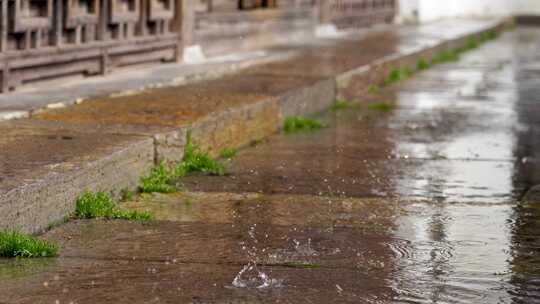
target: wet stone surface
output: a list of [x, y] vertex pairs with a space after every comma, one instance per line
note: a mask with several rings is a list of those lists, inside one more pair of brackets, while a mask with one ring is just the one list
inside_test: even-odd
[[42, 179], [44, 174], [56, 171], [64, 171], [79, 167], [85, 161], [95, 160], [116, 150], [124, 148], [130, 144], [139, 142], [145, 138], [139, 136], [107, 134], [94, 129], [78, 129], [56, 125], [52, 126], [21, 120], [0, 123], [0, 131], [2, 135], [0, 139], [0, 148], [2, 156], [0, 160], [0, 194], [3, 194], [23, 184], [29, 183], [33, 180]]
[[62, 251], [60, 258], [41, 260], [0, 260], [0, 303], [408, 303], [540, 303], [540, 206], [532, 202], [522, 202], [523, 193], [540, 183], [540, 121], [537, 116], [539, 101], [538, 43], [540, 32], [529, 29], [519, 29], [464, 56], [460, 62], [438, 66], [373, 98], [394, 104], [394, 109], [384, 112], [369, 110], [364, 106], [321, 116], [329, 127], [314, 133], [276, 136], [254, 147], [243, 150], [229, 165], [227, 176], [192, 176], [178, 181], [185, 191], [167, 195], [159, 194], [143, 195], [123, 204], [125, 208], [153, 211], [157, 220], [147, 223], [96, 220], [74, 221], [51, 230], [43, 237], [61, 243]]
[[317, 133], [273, 137], [268, 143], [242, 152], [238, 159], [231, 164], [228, 177], [212, 177], [198, 176], [182, 180], [181, 184], [189, 189], [200, 191], [219, 191], [306, 194], [334, 194], [362, 197], [368, 196], [431, 199], [454, 202], [506, 203], [518, 200], [530, 186], [540, 182], [537, 168], [540, 160], [537, 141], [538, 127], [533, 87], [522, 88], [516, 77], [522, 72], [521, 64], [511, 62], [514, 46], [511, 42], [519, 38], [517, 34], [508, 34], [498, 42], [489, 44], [480, 50], [467, 55], [460, 63], [443, 65], [421, 74], [400, 86], [398, 90], [393, 89], [395, 96], [382, 95], [380, 100], [394, 105], [396, 109], [386, 112], [363, 110], [352, 110], [328, 114], [321, 118], [331, 126]]

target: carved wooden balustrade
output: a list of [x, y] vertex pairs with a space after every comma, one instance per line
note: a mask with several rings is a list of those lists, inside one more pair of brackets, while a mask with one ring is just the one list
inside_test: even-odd
[[106, 73], [115, 68], [136, 63], [152, 61], [170, 61], [176, 58], [179, 46], [179, 35], [172, 31], [172, 23], [175, 19], [175, 0], [2, 0], [0, 10], [0, 54], [1, 88], [4, 92], [28, 81], [78, 73], [91, 74]]
[[322, 2], [322, 6], [321, 10], [322, 16], [321, 18], [323, 23], [334, 23], [338, 28], [363, 27], [383, 23], [391, 23], [396, 13], [397, 7], [396, 0], [327, 0]]
[[24, 83], [55, 77], [77, 74], [105, 74], [116, 68], [139, 63], [180, 60], [184, 47], [200, 44], [207, 54], [224, 53], [247, 47], [259, 47], [263, 44], [277, 43], [294, 39], [304, 34], [313, 35], [315, 26], [320, 23], [333, 23], [341, 27], [362, 26], [391, 21], [396, 11], [396, 0], [0, 0], [0, 90], [6, 92]]

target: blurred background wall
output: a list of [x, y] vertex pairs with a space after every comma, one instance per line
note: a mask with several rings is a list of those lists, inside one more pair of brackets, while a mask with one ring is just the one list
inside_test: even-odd
[[399, 0], [400, 6], [398, 20], [402, 22], [427, 22], [447, 18], [472, 17], [477, 18], [507, 16], [515, 14], [530, 14], [532, 13], [540, 15], [540, 0], [459, 0], [445, 1], [423, 0]]

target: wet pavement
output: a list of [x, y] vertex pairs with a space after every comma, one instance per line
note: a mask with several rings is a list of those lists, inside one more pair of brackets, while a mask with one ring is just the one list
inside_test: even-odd
[[318, 132], [293, 135], [277, 135], [258, 145], [241, 151], [229, 164], [227, 176], [193, 176], [177, 181], [184, 191], [168, 195], [156, 194], [139, 196], [136, 201], [125, 203], [124, 207], [155, 212], [156, 221], [145, 223], [121, 221], [74, 221], [51, 230], [43, 237], [60, 242], [63, 249], [60, 258], [39, 260], [0, 260], [0, 303], [540, 303], [540, 202], [520, 202], [526, 191], [540, 182], [540, 32], [537, 28], [520, 28], [465, 55], [460, 62], [437, 66], [371, 99], [396, 105], [391, 111], [369, 110], [365, 105], [321, 115], [328, 127]]

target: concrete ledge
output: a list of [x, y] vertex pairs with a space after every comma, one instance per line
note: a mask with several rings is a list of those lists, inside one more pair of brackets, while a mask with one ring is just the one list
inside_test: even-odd
[[280, 124], [283, 122], [284, 118], [291, 116], [306, 115], [317, 113], [326, 110], [334, 102], [336, 95], [336, 83], [334, 79], [324, 79], [326, 80], [321, 80], [309, 86], [299, 88], [283, 95], [280, 99]]
[[29, 233], [36, 233], [42, 231], [50, 224], [61, 220], [66, 216], [74, 211], [76, 199], [83, 190], [96, 191], [118, 191], [123, 188], [132, 189], [138, 185], [140, 176], [147, 173], [154, 165], [153, 152], [154, 147], [152, 139], [142, 139], [125, 145], [119, 149], [115, 149], [93, 161], [60, 164], [43, 176], [39, 176], [35, 180], [0, 195], [0, 229], [17, 229]]
[[210, 115], [203, 119], [193, 124], [190, 128], [193, 137], [202, 149], [209, 151], [212, 155], [218, 155], [221, 150], [225, 148], [233, 148], [245, 146], [253, 141], [259, 140], [277, 132], [279, 129], [280, 119], [280, 110], [277, 99], [270, 98], [256, 103], [251, 103], [232, 109]]

